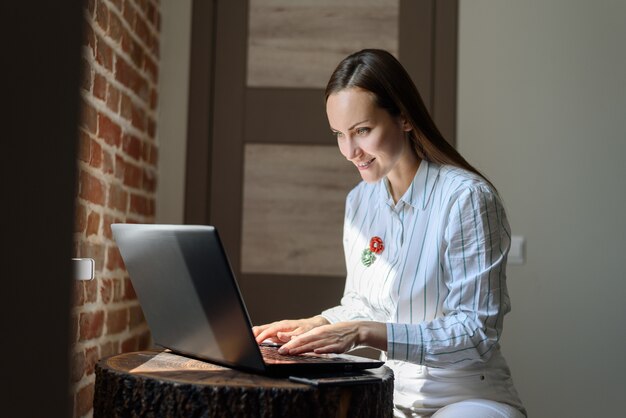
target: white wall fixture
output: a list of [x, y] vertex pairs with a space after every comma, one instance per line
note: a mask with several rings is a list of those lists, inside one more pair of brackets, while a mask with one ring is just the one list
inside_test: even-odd
[[88, 258], [72, 258], [73, 274], [75, 280], [92, 280], [95, 275], [95, 263], [94, 259]]
[[518, 265], [525, 263], [525, 237], [517, 235], [512, 235], [511, 240], [511, 247], [509, 253], [508, 259], [508, 263]]

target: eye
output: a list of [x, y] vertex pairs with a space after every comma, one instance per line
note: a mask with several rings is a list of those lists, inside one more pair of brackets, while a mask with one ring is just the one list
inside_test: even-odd
[[332, 133], [335, 137], [339, 138], [338, 139], [343, 137], [343, 133], [342, 133], [338, 131], [332, 131]]
[[359, 135], [365, 135], [370, 132], [370, 128], [364, 127], [360, 127], [356, 129], [356, 134]]

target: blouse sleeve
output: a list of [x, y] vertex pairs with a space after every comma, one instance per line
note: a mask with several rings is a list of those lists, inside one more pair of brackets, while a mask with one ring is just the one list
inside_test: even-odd
[[321, 315], [331, 323], [358, 320], [370, 320], [372, 316], [368, 313], [370, 309], [362, 297], [357, 291], [355, 285], [354, 275], [352, 274], [348, 258], [349, 251], [355, 238], [352, 230], [350, 221], [353, 217], [353, 213], [356, 208], [354, 205], [356, 190], [353, 190], [346, 199], [343, 233], [343, 246], [347, 271], [344, 293], [339, 305], [321, 312]]
[[387, 323], [388, 339], [388, 357], [434, 367], [466, 367], [472, 363], [487, 362], [496, 347], [501, 336], [504, 316], [511, 309], [506, 285], [506, 262], [510, 244], [510, 229], [501, 203], [497, 195], [484, 185], [463, 190], [457, 198], [451, 201], [440, 250], [442, 257], [441, 271], [448, 294], [443, 304], [444, 315], [431, 321], [414, 324]]

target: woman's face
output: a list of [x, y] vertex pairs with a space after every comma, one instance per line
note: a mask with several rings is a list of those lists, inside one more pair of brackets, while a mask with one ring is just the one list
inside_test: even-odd
[[348, 88], [332, 94], [328, 98], [326, 106], [327, 115], [331, 129], [336, 136], [341, 153], [357, 167], [364, 181], [371, 183], [378, 181], [400, 167], [399, 161], [411, 154], [409, 142], [404, 134], [412, 128], [402, 117], [393, 117], [385, 110], [376, 105], [374, 96], [368, 91], [358, 88]]

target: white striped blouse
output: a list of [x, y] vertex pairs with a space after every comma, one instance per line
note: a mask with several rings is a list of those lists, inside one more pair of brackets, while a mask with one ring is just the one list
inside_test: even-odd
[[[505, 281], [506, 260], [510, 244], [510, 229], [500, 200], [496, 192], [484, 179], [465, 170], [422, 161], [411, 185], [396, 205], [390, 196], [386, 178], [374, 184], [360, 183], [347, 195], [343, 241], [347, 270], [346, 286], [341, 304], [322, 313], [331, 323], [352, 320], [373, 320], [387, 323], [388, 340], [387, 358], [434, 367], [461, 368], [477, 362], [486, 362], [498, 347], [504, 315], [511, 309]], [[368, 268], [360, 258], [372, 237], [380, 237], [385, 248]]]

